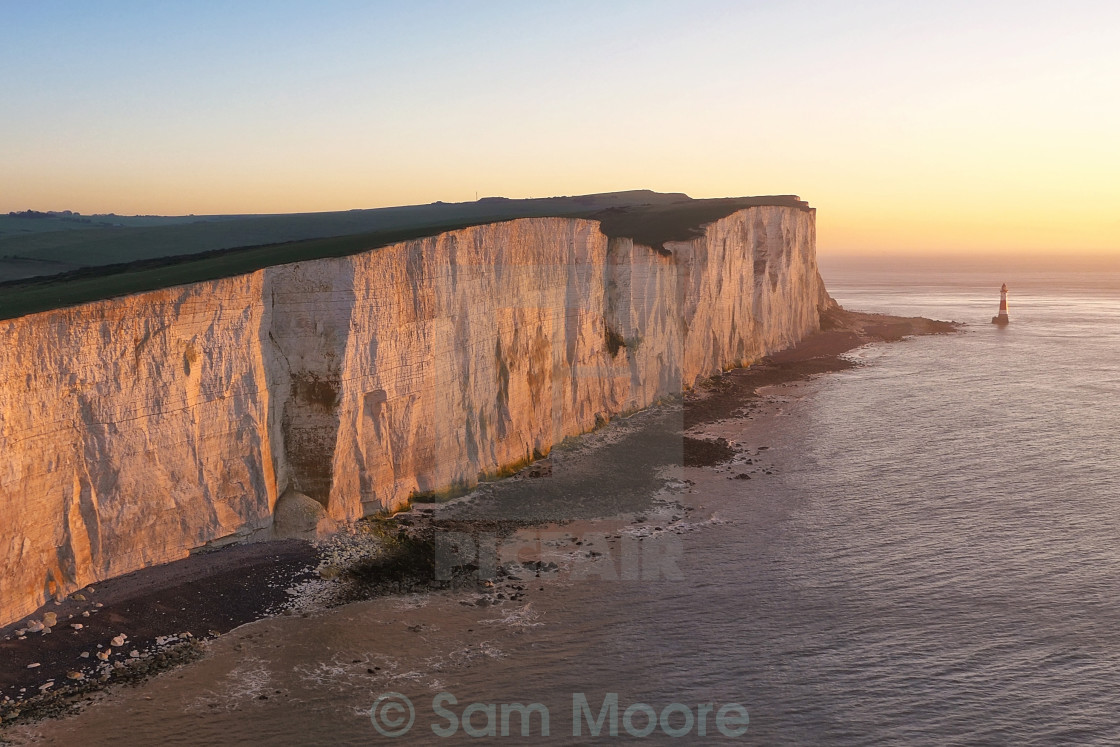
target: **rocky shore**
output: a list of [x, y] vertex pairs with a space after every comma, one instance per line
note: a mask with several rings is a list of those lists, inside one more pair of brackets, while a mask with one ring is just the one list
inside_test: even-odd
[[[823, 315], [821, 332], [750, 367], [729, 371], [706, 380], [695, 390], [563, 444], [510, 478], [486, 484], [457, 500], [441, 504], [418, 504], [392, 517], [361, 520], [318, 542], [292, 540], [229, 547], [107, 581], [46, 605], [29, 618], [0, 631], [0, 726], [66, 714], [91, 702], [97, 690], [138, 681], [205, 655], [208, 640], [254, 620], [273, 615], [304, 615], [374, 596], [432, 590], [462, 591], [464, 605], [523, 605], [537, 578], [556, 571], [556, 565], [533, 558], [464, 559], [441, 556], [440, 537], [455, 536], [489, 541], [507, 537], [525, 527], [623, 515], [638, 535], [664, 531], [682, 518], [683, 509], [657, 498], [669, 481], [664, 469], [668, 465], [705, 466], [735, 462], [728, 479], [756, 479], [767, 474], [760, 458], [765, 446], [745, 454], [742, 445], [699, 436], [700, 426], [748, 414], [761, 403], [759, 389], [857, 365], [842, 354], [872, 341], [897, 341], [909, 335], [950, 333], [958, 328], [954, 323], [832, 310]], [[592, 557], [598, 549], [570, 548]]]

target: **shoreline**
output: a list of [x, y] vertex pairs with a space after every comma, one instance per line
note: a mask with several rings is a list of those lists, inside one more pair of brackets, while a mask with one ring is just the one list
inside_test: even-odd
[[[558, 446], [548, 458], [531, 463], [511, 478], [480, 486], [462, 499], [442, 504], [414, 503], [410, 510], [386, 519], [363, 519], [318, 546], [298, 540], [241, 545], [205, 553], [103, 582], [60, 603], [49, 603], [28, 619], [41, 620], [52, 611], [56, 620], [52, 633], [28, 632], [20, 639], [12, 633], [27, 626], [27, 619], [0, 632], [6, 666], [0, 669], [0, 727], [66, 714], [82, 707], [91, 694], [120, 683], [137, 682], [205, 655], [205, 641], [250, 622], [279, 614], [304, 614], [378, 596], [468, 586], [485, 593], [476, 603], [494, 604], [522, 601], [526, 590], [520, 577], [503, 568], [497, 584], [479, 581], [468, 567], [451, 581], [435, 581], [433, 538], [438, 530], [505, 536], [523, 527], [641, 513], [653, 509], [652, 495], [666, 482], [655, 473], [657, 465], [709, 466], [725, 462], [738, 454], [733, 445], [685, 435], [697, 426], [745, 414], [762, 398], [758, 389], [859, 366], [841, 355], [871, 342], [894, 342], [912, 335], [953, 333], [960, 324], [836, 310], [822, 313], [822, 330], [789, 349], [768, 357], [750, 367], [728, 371], [705, 380], [675, 404], [655, 406]], [[114, 637], [127, 635], [123, 646], [112, 646]], [[108, 663], [95, 657], [112, 648]], [[70, 672], [82, 672], [82, 679], [67, 679]]]

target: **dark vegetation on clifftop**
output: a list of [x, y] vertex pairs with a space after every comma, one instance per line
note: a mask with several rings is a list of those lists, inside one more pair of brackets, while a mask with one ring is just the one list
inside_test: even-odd
[[604, 234], [612, 238], [631, 238], [637, 243], [648, 246], [665, 255], [672, 254], [663, 247], [667, 241], [686, 241], [703, 235], [703, 226], [716, 221], [744, 208], [758, 206], [783, 206], [809, 210], [808, 204], [794, 196], [768, 196], [764, 197], [751, 197], [686, 200], [670, 203], [607, 208], [589, 217], [599, 220]]
[[275, 265], [350, 255], [399, 242], [423, 238], [458, 229], [528, 217], [564, 217], [600, 220], [604, 234], [611, 238], [629, 237], [666, 255], [665, 242], [691, 239], [702, 233], [702, 226], [746, 207], [775, 204], [810, 211], [808, 204], [793, 196], [750, 197], [693, 200], [685, 195], [642, 190], [593, 195], [522, 200], [487, 198], [474, 202], [330, 213], [262, 216], [212, 216], [159, 225], [129, 225], [13, 235], [0, 231], [0, 320], [135, 293], [240, 275]]

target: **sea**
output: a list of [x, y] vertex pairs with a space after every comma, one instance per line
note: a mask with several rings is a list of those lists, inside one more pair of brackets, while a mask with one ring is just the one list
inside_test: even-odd
[[[848, 354], [857, 367], [766, 390], [766, 405], [745, 417], [703, 427], [703, 436], [726, 438], [744, 451], [731, 467], [678, 469], [668, 480], [661, 513], [614, 522], [578, 522], [521, 536], [518, 557], [534, 546], [564, 558], [611, 558], [618, 572], [523, 572], [524, 600], [480, 607], [474, 594], [440, 592], [359, 602], [307, 617], [287, 615], [250, 624], [211, 642], [206, 658], [137, 686], [114, 689], [74, 716], [19, 729], [6, 738], [52, 744], [611, 744], [619, 742], [778, 745], [1011, 745], [1120, 744], [1120, 353], [1120, 272], [1018, 267], [1011, 261], [986, 269], [821, 260], [827, 286], [850, 309], [960, 321], [962, 332], [866, 346]], [[992, 326], [1003, 282], [1010, 287], [1010, 326]]]

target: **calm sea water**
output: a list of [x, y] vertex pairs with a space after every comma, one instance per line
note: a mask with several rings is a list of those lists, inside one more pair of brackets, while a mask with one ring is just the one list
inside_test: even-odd
[[[748, 481], [710, 470], [684, 470], [679, 476], [695, 483], [681, 499], [694, 509], [668, 553], [680, 576], [657, 581], [543, 580], [525, 607], [479, 608], [442, 595], [363, 602], [314, 618], [281, 618], [250, 625], [215, 642], [210, 658], [137, 688], [119, 691], [78, 717], [35, 727], [33, 734], [53, 743], [277, 744], [448, 743], [429, 728], [450, 723], [432, 712], [431, 697], [445, 691], [466, 703], [540, 702], [549, 709], [552, 742], [605, 744], [629, 738], [620, 717], [619, 738], [572, 737], [572, 693], [584, 693], [596, 713], [608, 693], [617, 693], [621, 711], [639, 701], [658, 711], [679, 702], [666, 723], [683, 730], [688, 708], [695, 725], [686, 737], [672, 741], [659, 728], [645, 741], [687, 743], [722, 741], [709, 713], [706, 738], [698, 735], [699, 704], [741, 703], [749, 713], [745, 744], [1120, 744], [1120, 461], [1115, 456], [1120, 415], [1120, 277], [1115, 274], [971, 274], [850, 271], [826, 264], [826, 281], [837, 300], [851, 308], [965, 321], [964, 333], [865, 348], [854, 353], [866, 366], [773, 391], [775, 406], [750, 422], [710, 427], [706, 432], [742, 442], [765, 471]], [[396, 740], [380, 736], [370, 722], [369, 707], [386, 690], [410, 697], [417, 713], [412, 731]], [[1011, 286], [1011, 327], [990, 326], [1004, 280]], [[600, 548], [603, 527], [567, 528]], [[513, 736], [484, 741], [533, 744], [544, 739], [521, 736], [514, 718]], [[638, 712], [630, 723], [640, 732], [645, 717]]]

